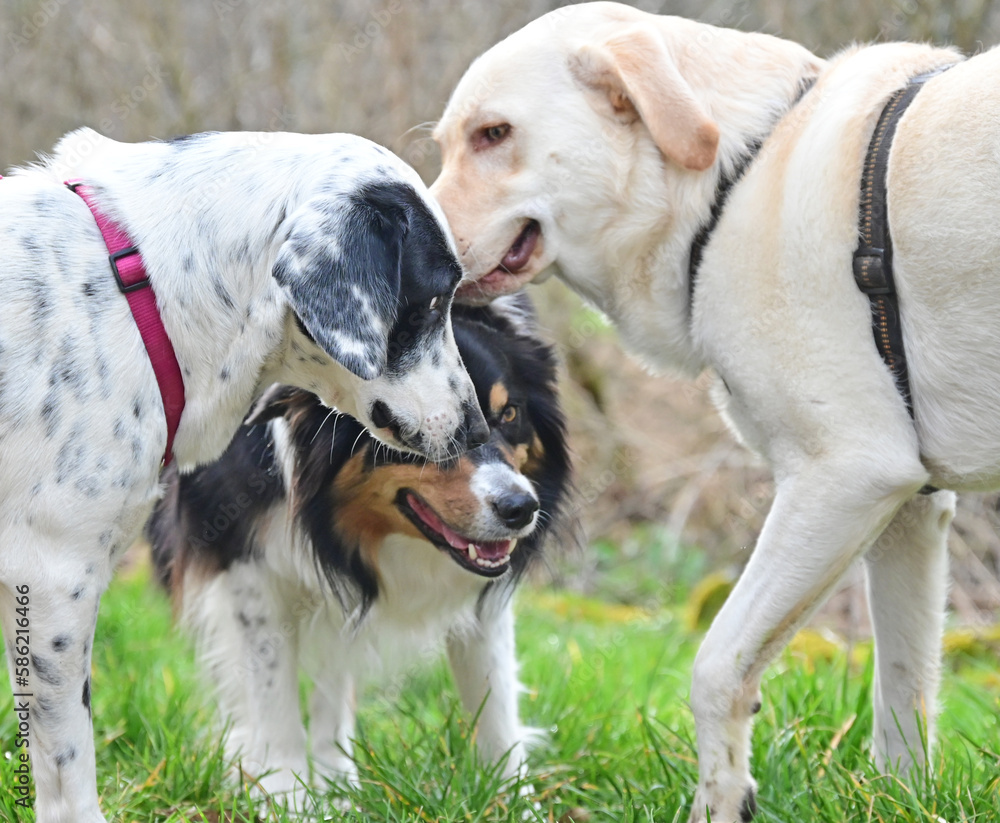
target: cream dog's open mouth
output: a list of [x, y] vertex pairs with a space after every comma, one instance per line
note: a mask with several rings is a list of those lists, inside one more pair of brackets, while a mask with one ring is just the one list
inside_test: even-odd
[[530, 280], [532, 275], [523, 271], [530, 261], [541, 237], [541, 227], [537, 220], [529, 219], [524, 226], [496, 268], [477, 280], [461, 284], [456, 292], [458, 299], [486, 299], [514, 292]]

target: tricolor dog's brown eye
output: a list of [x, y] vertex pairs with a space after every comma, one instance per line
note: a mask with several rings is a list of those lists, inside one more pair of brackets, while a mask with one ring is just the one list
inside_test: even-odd
[[474, 142], [477, 149], [489, 148], [503, 141], [508, 135], [511, 129], [511, 125], [504, 123], [482, 127], [475, 135]]
[[503, 422], [508, 423], [513, 422], [517, 416], [517, 407], [513, 405], [507, 405], [504, 409], [501, 416]]

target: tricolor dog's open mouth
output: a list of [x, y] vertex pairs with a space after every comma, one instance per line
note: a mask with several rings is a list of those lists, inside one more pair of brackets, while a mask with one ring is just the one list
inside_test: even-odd
[[511, 553], [516, 543], [516, 539], [493, 541], [481, 541], [461, 535], [446, 524], [436, 512], [418, 495], [410, 489], [402, 489], [397, 494], [396, 505], [431, 543], [449, 554], [461, 566], [481, 576], [496, 577], [504, 573], [509, 566]]
[[512, 292], [520, 288], [528, 278], [524, 275], [518, 276], [528, 264], [536, 248], [541, 235], [541, 227], [537, 220], [529, 219], [504, 256], [497, 267], [476, 281], [461, 284], [456, 292], [456, 296], [460, 298], [495, 296]]

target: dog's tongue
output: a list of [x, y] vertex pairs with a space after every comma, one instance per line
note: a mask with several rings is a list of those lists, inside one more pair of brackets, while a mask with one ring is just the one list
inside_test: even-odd
[[511, 540], [504, 540], [500, 541], [487, 541], [474, 544], [478, 557], [493, 561], [498, 561], [505, 557], [510, 553], [513, 541]]
[[473, 544], [466, 538], [460, 535], [452, 529], [437, 516], [435, 512], [412, 494], [406, 499], [409, 505], [428, 526], [441, 534], [451, 547], [461, 551], [467, 551], [471, 545], [475, 547], [476, 556], [485, 558], [489, 560], [497, 560], [505, 556], [510, 552], [512, 540], [492, 541], [485, 541]]
[[526, 225], [500, 263], [500, 269], [510, 273], [515, 273], [526, 265], [535, 249], [539, 234], [539, 224], [532, 220]]

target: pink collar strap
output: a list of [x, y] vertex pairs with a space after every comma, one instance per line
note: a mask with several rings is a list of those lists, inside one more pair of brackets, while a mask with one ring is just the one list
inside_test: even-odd
[[185, 403], [185, 396], [183, 380], [174, 350], [160, 316], [154, 291], [148, 278], [140, 252], [125, 231], [100, 211], [93, 199], [93, 190], [79, 180], [68, 180], [65, 184], [83, 199], [92, 212], [109, 252], [110, 267], [119, 288], [126, 298], [147, 351], [159, 387], [167, 425], [167, 441], [163, 462], [170, 463], [174, 438]]

